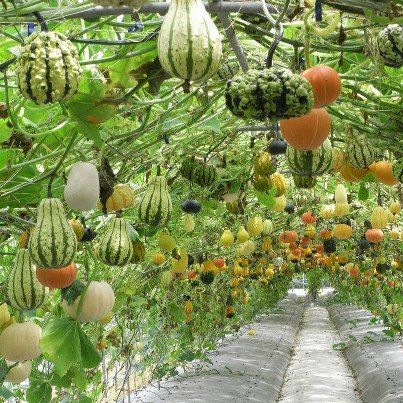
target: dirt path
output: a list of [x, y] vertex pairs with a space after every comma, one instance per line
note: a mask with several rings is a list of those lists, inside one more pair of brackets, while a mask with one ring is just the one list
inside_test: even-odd
[[311, 306], [305, 311], [301, 327], [297, 336], [294, 353], [286, 373], [285, 380], [281, 392], [280, 403], [293, 402], [314, 402], [339, 403], [358, 402], [362, 401], [356, 390], [356, 384], [346, 360], [340, 351], [334, 350], [331, 346], [340, 342], [339, 336], [329, 317], [328, 311], [324, 308], [319, 306]]

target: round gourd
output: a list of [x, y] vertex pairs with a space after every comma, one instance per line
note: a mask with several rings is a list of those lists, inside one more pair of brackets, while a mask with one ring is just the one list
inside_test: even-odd
[[290, 146], [302, 151], [314, 150], [321, 146], [327, 138], [330, 131], [331, 123], [331, 119], [326, 109], [321, 108], [319, 109], [314, 109], [309, 113], [303, 116], [284, 120], [280, 120], [280, 129], [284, 138]]
[[306, 224], [312, 224], [316, 222], [317, 218], [317, 217], [313, 215], [311, 211], [306, 211], [308, 212], [303, 213], [301, 217], [302, 222]]
[[70, 98], [76, 93], [82, 70], [79, 64], [77, 50], [74, 46], [64, 35], [54, 32], [38, 32], [26, 38], [24, 45], [20, 48], [16, 66], [16, 73], [17, 83], [21, 93], [25, 98], [33, 100], [38, 105], [46, 103], [54, 103], [58, 101], [64, 101]]
[[399, 67], [403, 65], [403, 26], [396, 24], [391, 24], [379, 32], [377, 39], [378, 48], [381, 56], [385, 64], [392, 67]]
[[185, 200], [181, 205], [182, 210], [186, 213], [190, 213], [197, 214], [201, 209], [201, 204], [197, 200], [189, 199], [187, 200]]
[[262, 217], [258, 216], [256, 216], [252, 218], [247, 222], [247, 232], [252, 236], [258, 236], [262, 233], [263, 229], [264, 226]]
[[330, 171], [332, 166], [332, 160], [333, 158], [330, 140], [326, 139], [324, 143], [318, 148], [312, 151], [301, 151], [289, 146], [286, 152], [286, 160], [291, 172], [297, 175], [313, 177], [311, 176], [318, 176], [326, 173]]
[[267, 152], [264, 152], [260, 154], [255, 158], [253, 168], [254, 166], [254, 173], [258, 175], [262, 175], [266, 176], [274, 173], [275, 172], [275, 168], [272, 163], [271, 159], [271, 155]]
[[72, 262], [70, 264], [62, 268], [53, 269], [51, 268], [36, 268], [36, 276], [39, 282], [43, 285], [52, 289], [62, 289], [67, 287], [71, 285], [75, 280], [77, 276], [77, 268], [76, 263]]
[[161, 264], [165, 263], [166, 259], [165, 255], [161, 253], [155, 252], [152, 257], [152, 263], [158, 265], [163, 265]]
[[71, 263], [75, 256], [77, 247], [77, 237], [67, 221], [62, 203], [59, 199], [53, 198], [48, 198], [41, 201], [38, 208], [37, 222], [30, 236], [29, 241], [28, 248], [32, 259], [37, 266], [43, 268], [58, 268], [63, 267]]
[[283, 139], [279, 139], [277, 140], [273, 140], [269, 145], [267, 148], [268, 152], [273, 155], [278, 155], [285, 154], [287, 149], [287, 144]]
[[365, 238], [366, 238], [368, 242], [375, 243], [376, 243], [380, 242], [383, 238], [384, 235], [382, 230], [381, 229], [377, 229], [371, 228], [373, 229], [368, 229], [365, 233]]
[[351, 238], [351, 237], [353, 233], [353, 228], [350, 226], [346, 224], [336, 224], [333, 228], [333, 236], [337, 239], [346, 239]]
[[4, 381], [9, 382], [14, 384], [18, 384], [24, 381], [29, 378], [32, 368], [32, 362], [30, 361], [25, 361], [25, 362], [14, 365], [15, 364], [11, 362], [7, 362], [8, 367], [12, 367], [8, 372]]
[[115, 295], [113, 290], [109, 284], [105, 282], [91, 281], [84, 295], [82, 304], [81, 305], [81, 311], [77, 317], [77, 310], [82, 296], [79, 296], [73, 303], [69, 305], [66, 300], [62, 300], [62, 306], [66, 314], [71, 317], [78, 320], [83, 323], [93, 322], [98, 321], [103, 318], [106, 314], [112, 310], [115, 303]]
[[4, 329], [0, 335], [0, 353], [7, 361], [18, 362], [30, 360], [37, 358], [41, 353], [39, 343], [42, 332], [42, 330], [38, 325], [28, 322], [23, 323], [16, 323], [11, 325]]
[[339, 74], [333, 69], [324, 65], [318, 65], [308, 69], [301, 73], [301, 76], [307, 79], [312, 86], [314, 97], [314, 108], [319, 108], [331, 104], [339, 98], [341, 91], [341, 80]]
[[366, 168], [374, 162], [376, 155], [376, 151], [374, 147], [369, 143], [368, 139], [363, 136], [355, 136], [347, 143], [346, 152], [346, 162], [355, 168]]
[[101, 261], [110, 266], [123, 266], [131, 262], [133, 251], [133, 245], [129, 235], [127, 221], [123, 218], [117, 218], [113, 217], [110, 221], [107, 228], [104, 233], [100, 238], [97, 248], [97, 254]]
[[172, 203], [165, 177], [159, 175], [151, 179], [139, 205], [138, 214], [139, 212], [139, 218], [143, 223], [159, 227], [166, 225], [170, 217], [172, 209]]
[[175, 238], [170, 235], [166, 232], [165, 231], [161, 231], [158, 235], [158, 244], [162, 251], [166, 252], [170, 252], [174, 249], [176, 245], [176, 241]]
[[370, 220], [372, 228], [377, 229], [384, 229], [388, 224], [388, 215], [387, 210], [380, 206], [376, 206], [372, 213]]
[[18, 310], [31, 310], [40, 307], [44, 302], [46, 295], [46, 289], [37, 279], [35, 273], [35, 268], [30, 257], [29, 251], [26, 249], [18, 249], [13, 266], [9, 274], [7, 282], [7, 294], [10, 305]]
[[279, 241], [282, 243], [292, 243], [297, 241], [298, 237], [298, 235], [296, 231], [284, 231], [280, 234]]
[[171, 76], [191, 81], [204, 81], [216, 73], [220, 65], [222, 54], [222, 46], [219, 32], [210, 16], [205, 9], [201, 0], [172, 0], [168, 11], [164, 18], [158, 37], [158, 57], [162, 67]]
[[72, 166], [70, 171], [64, 191], [64, 196], [66, 203], [70, 208], [81, 211], [89, 211], [96, 207], [100, 194], [100, 189], [98, 172], [95, 166], [91, 163], [79, 162]]
[[220, 66], [217, 71], [216, 78], [223, 80], [228, 80], [230, 79], [236, 74], [240, 71], [240, 67], [239, 63], [235, 60], [225, 60]]
[[[135, 203], [135, 195], [133, 189], [131, 189], [129, 185], [123, 184], [118, 184], [114, 186], [112, 195], [108, 198], [105, 204], [106, 210], [107, 213], [120, 211], [124, 209], [133, 207]], [[98, 204], [98, 208], [105, 212], [105, 210], [100, 201]]]
[[378, 180], [379, 181], [384, 184], [391, 186], [395, 185], [399, 183], [398, 179], [394, 176], [392, 163], [388, 161], [379, 161], [375, 163], [375, 175]]
[[285, 69], [265, 68], [263, 69], [251, 69], [246, 73], [236, 75], [232, 80], [228, 81], [225, 94], [227, 106], [234, 115], [247, 119], [255, 119], [261, 121], [268, 119], [276, 119], [296, 117], [309, 113], [313, 105], [313, 96], [312, 87], [306, 79]]

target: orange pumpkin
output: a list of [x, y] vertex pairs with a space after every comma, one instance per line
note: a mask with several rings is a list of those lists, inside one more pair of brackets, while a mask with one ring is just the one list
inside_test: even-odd
[[387, 161], [380, 161], [375, 163], [376, 164], [371, 166], [379, 182], [383, 183], [390, 186], [396, 185], [399, 181], [394, 177], [393, 172], [393, 166], [391, 162]]
[[294, 250], [298, 248], [297, 244], [295, 242], [291, 242], [290, 244], [289, 242], [289, 248], [290, 250]]
[[322, 239], [330, 239], [332, 236], [332, 232], [330, 230], [326, 229], [322, 229], [320, 232], [320, 237], [321, 235]]
[[312, 109], [310, 113], [297, 118], [293, 118], [284, 120], [280, 120], [280, 127], [283, 137], [289, 144], [291, 146], [298, 150], [314, 150], [321, 146], [328, 136], [331, 125], [331, 119], [326, 109], [322, 108], [318, 109]]
[[317, 65], [301, 73], [301, 76], [307, 79], [310, 83], [312, 87], [314, 95], [314, 108], [319, 108], [330, 104], [337, 100], [341, 92], [341, 80], [339, 74], [333, 69], [324, 65]]
[[382, 230], [381, 229], [371, 228], [373, 229], [368, 229], [365, 233], [365, 237], [367, 240], [367, 241], [372, 243], [376, 243], [380, 242], [383, 238], [384, 235]]
[[280, 235], [279, 239], [281, 243], [292, 243], [297, 241], [298, 237], [298, 235], [296, 231], [283, 231]]
[[61, 289], [65, 288], [69, 286], [73, 283], [77, 276], [77, 265], [73, 262], [68, 265], [62, 268], [53, 269], [51, 268], [36, 268], [36, 275], [39, 282], [43, 285], [52, 289], [56, 288]]
[[306, 224], [311, 224], [315, 223], [317, 219], [316, 216], [313, 215], [311, 211], [309, 211], [304, 213], [303, 213], [301, 217], [302, 222]]
[[357, 182], [368, 172], [368, 168], [356, 168], [346, 163], [339, 171], [341, 175], [346, 181], [353, 182]]
[[223, 258], [215, 258], [213, 261], [215, 266], [218, 268], [223, 268], [225, 264], [225, 262]]
[[360, 271], [358, 266], [354, 265], [349, 271], [350, 276], [353, 277], [358, 277], [360, 275]]

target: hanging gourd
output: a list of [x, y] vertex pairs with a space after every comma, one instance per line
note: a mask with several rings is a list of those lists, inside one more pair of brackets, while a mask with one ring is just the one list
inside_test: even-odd
[[5, 382], [9, 382], [14, 384], [18, 384], [23, 382], [28, 379], [31, 373], [32, 367], [32, 362], [30, 361], [26, 361], [21, 363], [15, 364], [11, 362], [7, 362], [7, 364], [10, 368], [4, 380]]
[[166, 178], [160, 175], [151, 178], [139, 205], [138, 214], [139, 212], [139, 218], [143, 223], [154, 226], [159, 227], [166, 225], [170, 217], [172, 209], [172, 204], [171, 197], [169, 193]]
[[355, 168], [366, 168], [370, 166], [374, 161], [376, 157], [376, 150], [371, 144], [369, 139], [363, 134], [358, 134], [354, 132], [352, 128], [347, 124], [345, 128], [346, 134], [346, 150], [345, 148], [346, 156], [346, 162]]
[[324, 143], [318, 148], [312, 151], [301, 151], [289, 146], [286, 152], [286, 161], [291, 172], [297, 175], [305, 175], [310, 177], [322, 175], [330, 171], [332, 166], [332, 160], [333, 158], [330, 140], [326, 139]]
[[287, 147], [287, 143], [282, 139], [276, 139], [271, 142], [267, 148], [268, 152], [272, 155], [281, 155], [286, 153]]
[[390, 212], [395, 215], [400, 213], [401, 209], [401, 207], [400, 203], [396, 201], [397, 202], [392, 202], [390, 206], [389, 207]]
[[255, 174], [260, 175], [266, 176], [270, 175], [274, 173], [276, 169], [271, 160], [271, 157], [269, 153], [265, 151], [258, 155], [255, 159], [253, 164], [254, 172]]
[[222, 63], [221, 63], [219, 68], [218, 68], [216, 76], [213, 78], [224, 80], [228, 80], [230, 79], [240, 71], [240, 66], [237, 60], [226, 60]]
[[75, 263], [71, 262], [70, 264], [62, 268], [53, 269], [51, 268], [36, 268], [36, 276], [38, 280], [42, 285], [51, 289], [62, 289], [70, 286], [75, 280], [77, 276], [77, 267]]
[[236, 237], [236, 241], [239, 243], [243, 243], [250, 239], [250, 235], [246, 230], [244, 226], [241, 226], [238, 231]]
[[262, 231], [263, 235], [270, 235], [273, 231], [274, 229], [272, 221], [268, 219], [265, 219], [263, 223], [263, 229]]
[[386, 65], [397, 68], [403, 65], [403, 26], [396, 24], [390, 24], [378, 33], [377, 42], [380, 55]]
[[131, 263], [135, 264], [144, 261], [146, 251], [144, 243], [139, 239], [135, 239], [132, 243], [133, 247], [133, 253], [131, 261]]
[[317, 182], [316, 178], [312, 176], [300, 175], [292, 174], [293, 179], [295, 187], [301, 189], [310, 189], [314, 188]]
[[22, 311], [36, 309], [42, 305], [46, 296], [46, 289], [37, 279], [35, 273], [35, 268], [33, 264], [28, 249], [18, 249], [15, 259], [14, 265], [9, 274], [7, 282], [7, 294], [10, 305], [16, 309]]
[[348, 202], [347, 191], [344, 185], [342, 184], [338, 184], [335, 189], [335, 191], [334, 198], [336, 203], [346, 203]]
[[275, 203], [272, 209], [279, 212], [284, 211], [285, 208], [287, 203], [285, 195], [281, 195], [283, 196], [274, 197], [274, 201]]
[[334, 208], [334, 216], [337, 217], [341, 217], [348, 214], [350, 209], [350, 207], [348, 203], [335, 203]]
[[135, 195], [133, 189], [131, 189], [129, 185], [125, 184], [118, 184], [113, 187], [113, 192], [111, 196], [106, 200], [105, 206], [102, 206], [101, 202], [98, 202], [98, 208], [104, 212], [108, 212], [108, 213], [120, 211], [124, 209], [130, 208], [134, 206], [135, 202]]
[[319, 108], [331, 104], [339, 98], [341, 91], [341, 80], [339, 75], [333, 68], [323, 65], [317, 65], [306, 70], [301, 73], [301, 76], [307, 79], [312, 86], [314, 97], [314, 108]]
[[180, 275], [184, 274], [185, 271], [188, 266], [189, 260], [189, 258], [186, 250], [182, 248], [178, 248], [177, 253], [178, 255], [176, 260], [176, 258], [172, 258], [171, 263], [171, 267], [172, 273], [177, 274], [175, 275]]
[[353, 229], [350, 225], [344, 224], [336, 224], [333, 228], [333, 232], [332, 230], [333, 236], [337, 239], [346, 239], [351, 238], [351, 237], [353, 233]]
[[220, 245], [224, 247], [230, 247], [234, 242], [234, 237], [231, 231], [229, 230], [224, 230], [221, 236], [220, 241]]
[[195, 227], [195, 221], [192, 215], [193, 214], [185, 214], [184, 217], [184, 228], [185, 232], [189, 233], [193, 231]]
[[392, 163], [389, 161], [379, 161], [374, 164], [374, 172], [376, 177], [378, 181], [384, 184], [391, 186], [393, 186], [399, 183], [399, 180], [394, 176], [393, 167]]
[[20, 362], [34, 359], [41, 355], [39, 343], [42, 333], [42, 329], [36, 324], [29, 322], [25, 322], [23, 323], [15, 323], [9, 326], [0, 333], [0, 354], [6, 360], [14, 362]]
[[70, 171], [64, 191], [64, 197], [67, 205], [73, 209], [83, 211], [89, 211], [96, 207], [100, 194], [99, 178], [97, 170], [93, 164], [82, 162], [78, 162], [72, 166]]
[[280, 234], [279, 241], [282, 243], [286, 243], [288, 244], [296, 242], [298, 238], [298, 235], [296, 231], [292, 231], [288, 230], [290, 231], [284, 231]]
[[331, 125], [331, 119], [326, 109], [321, 108], [319, 109], [314, 109], [308, 114], [298, 117], [284, 120], [280, 120], [280, 129], [284, 138], [290, 146], [298, 150], [303, 151], [315, 150], [323, 144], [329, 134]]
[[197, 200], [191, 199], [186, 199], [181, 205], [182, 210], [186, 213], [189, 214], [196, 214], [200, 212], [201, 208], [201, 204]]
[[158, 244], [162, 251], [166, 252], [170, 252], [174, 249], [176, 245], [176, 241], [175, 238], [170, 235], [165, 231], [162, 231], [158, 233]]
[[74, 45], [62, 34], [54, 32], [37, 32], [25, 39], [24, 44], [19, 50], [19, 55], [17, 59], [16, 72], [17, 83], [22, 95], [26, 98], [33, 100], [36, 104], [53, 103], [60, 101], [64, 101], [70, 98], [76, 93], [82, 70], [79, 63], [78, 56], [78, 52]]
[[376, 206], [372, 213], [370, 220], [372, 228], [377, 229], [384, 229], [388, 224], [388, 215], [386, 209], [380, 206]]
[[61, 200], [54, 198], [48, 198], [41, 201], [38, 208], [37, 222], [30, 236], [29, 241], [28, 248], [32, 259], [37, 266], [43, 268], [58, 268], [66, 266], [73, 260], [76, 253], [77, 245], [77, 239], [65, 216], [64, 210]]
[[247, 119], [255, 119], [261, 121], [268, 119], [284, 119], [301, 116], [309, 113], [313, 105], [313, 96], [312, 87], [306, 79], [286, 69], [265, 68], [263, 69], [251, 69], [246, 73], [236, 75], [233, 79], [228, 81], [225, 94], [227, 107], [234, 115]]
[[262, 217], [258, 216], [256, 216], [252, 218], [247, 222], [247, 232], [252, 236], [258, 236], [262, 233], [264, 224], [263, 225], [263, 221]]
[[158, 55], [161, 65], [167, 73], [174, 77], [180, 78], [187, 81], [204, 81], [216, 73], [220, 65], [222, 54], [222, 46], [219, 32], [210, 16], [205, 9], [201, 0], [173, 0], [165, 17], [159, 33], [158, 42]]
[[197, 159], [193, 156], [187, 156], [183, 161], [180, 170], [181, 175], [186, 179], [203, 187], [207, 187], [211, 185], [215, 180], [217, 175], [215, 167], [204, 162], [203, 160]]
[[365, 233], [365, 237], [367, 241], [372, 243], [376, 243], [380, 242], [383, 238], [384, 235], [382, 230], [381, 229], [377, 229], [373, 228], [372, 229], [368, 229]]
[[[95, 322], [105, 317], [106, 314], [112, 310], [115, 303], [115, 295], [113, 290], [109, 284], [105, 282], [91, 281], [85, 292], [84, 296], [80, 295], [70, 304], [65, 300], [62, 301], [62, 305], [63, 309], [67, 315], [83, 323]], [[78, 314], [78, 309], [80, 310]]]
[[361, 180], [368, 171], [368, 169], [366, 168], [356, 168], [346, 162], [339, 170], [339, 172], [343, 179], [344, 179], [349, 182], [357, 182]]
[[326, 205], [322, 206], [319, 212], [319, 217], [323, 218], [324, 219], [330, 219], [336, 216], [335, 215], [334, 211], [335, 209], [335, 204], [328, 204], [330, 205]]
[[316, 222], [317, 218], [317, 217], [313, 215], [311, 211], [306, 211], [308, 212], [303, 213], [301, 217], [302, 222], [306, 224], [312, 224]]
[[346, 164], [346, 155], [344, 151], [340, 149], [333, 147], [332, 150], [332, 169], [337, 172]]
[[278, 172], [276, 172], [271, 175], [270, 174], [270, 179], [271, 185], [276, 187], [276, 196], [280, 196], [284, 195], [287, 191], [287, 183], [284, 175]]
[[130, 263], [133, 253], [133, 245], [129, 235], [127, 221], [123, 218], [114, 218], [111, 219], [105, 232], [100, 238], [97, 248], [97, 254], [101, 261], [110, 266], [123, 266]]

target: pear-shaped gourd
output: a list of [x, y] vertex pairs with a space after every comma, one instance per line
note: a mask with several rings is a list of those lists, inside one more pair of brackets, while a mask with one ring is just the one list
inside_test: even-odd
[[141, 221], [147, 224], [155, 226], [164, 226], [169, 220], [172, 209], [172, 203], [165, 177], [158, 175], [151, 179], [139, 205], [139, 217]]
[[220, 245], [226, 247], [230, 247], [234, 242], [234, 237], [231, 231], [227, 229], [223, 231], [223, 232], [220, 239]]
[[219, 32], [211, 18], [205, 9], [201, 0], [172, 0], [168, 12], [165, 17], [159, 33], [158, 44], [158, 56], [163, 69], [172, 76], [191, 81], [198, 80], [204, 81], [216, 73], [219, 67], [222, 55], [222, 46]]
[[338, 203], [346, 203], [348, 202], [347, 195], [347, 191], [343, 184], [339, 184], [336, 186], [335, 193], [335, 202]]
[[236, 238], [237, 242], [242, 243], [243, 243], [250, 239], [250, 235], [246, 230], [244, 226], [241, 226], [238, 231], [237, 233], [237, 237]]
[[247, 229], [248, 233], [252, 236], [258, 236], [262, 233], [264, 226], [262, 217], [258, 216], [255, 216], [248, 221], [247, 225]]
[[185, 232], [189, 233], [193, 231], [195, 227], [195, 221], [192, 215], [193, 214], [185, 214], [184, 219], [184, 228]]
[[38, 308], [44, 302], [46, 295], [46, 288], [37, 280], [35, 268], [32, 261], [28, 249], [19, 249], [17, 252], [13, 267], [10, 272], [7, 283], [7, 294], [10, 305], [18, 310], [30, 310]]
[[37, 222], [30, 236], [28, 247], [33, 262], [40, 268], [60, 268], [69, 265], [73, 260], [75, 256], [77, 247], [77, 242], [76, 235], [66, 219], [64, 210], [61, 200], [54, 198], [46, 198], [41, 201], [38, 208]]
[[271, 220], [269, 219], [265, 219], [263, 223], [263, 232], [262, 230], [263, 235], [270, 235], [273, 231], [273, 224]]
[[74, 164], [71, 168], [64, 191], [64, 197], [67, 205], [73, 209], [83, 211], [89, 211], [96, 207], [100, 195], [99, 176], [96, 168], [92, 163], [79, 162]]
[[105, 233], [100, 238], [97, 250], [97, 254], [101, 261], [110, 266], [123, 266], [131, 262], [133, 251], [133, 245], [129, 235], [127, 221], [123, 218], [112, 218]]

